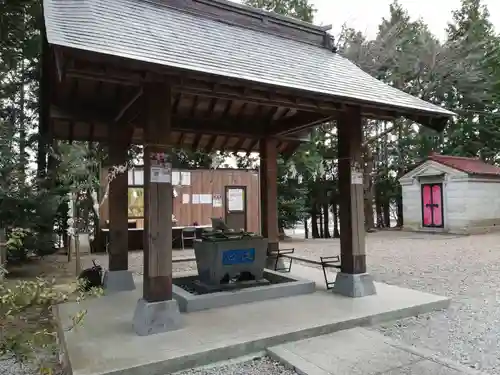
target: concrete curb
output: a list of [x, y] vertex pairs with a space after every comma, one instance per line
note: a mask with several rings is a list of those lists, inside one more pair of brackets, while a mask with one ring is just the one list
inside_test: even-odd
[[59, 363], [62, 367], [65, 374], [69, 375], [73, 375], [73, 373], [65, 337], [63, 324], [60, 318], [59, 305], [54, 305], [52, 308], [52, 312], [54, 317], [54, 321], [56, 326], [56, 341], [58, 348], [59, 353], [58, 357]]

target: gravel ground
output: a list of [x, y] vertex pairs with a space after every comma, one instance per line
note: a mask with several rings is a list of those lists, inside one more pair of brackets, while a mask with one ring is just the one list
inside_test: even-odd
[[[142, 251], [135, 251], [129, 253], [129, 269], [136, 275], [143, 275], [143, 258]], [[108, 268], [108, 256], [105, 254], [92, 254], [92, 256], [86, 256], [82, 262], [84, 265], [83, 267], [91, 266], [92, 262], [92, 259], [94, 259], [106, 269]], [[173, 272], [175, 273], [196, 270], [196, 262], [184, 262], [180, 263], [173, 263]], [[173, 257], [194, 257], [194, 250], [188, 249], [184, 250], [173, 250]]]
[[[493, 375], [500, 375], [500, 356], [497, 352], [500, 348], [500, 233], [471, 236], [438, 235], [387, 231], [368, 234], [366, 243], [368, 271], [379, 281], [426, 292], [448, 296], [453, 299], [449, 309], [376, 326], [375, 329], [391, 337], [413, 345], [424, 347], [474, 368], [486, 371]], [[296, 240], [282, 244], [284, 248], [295, 247], [297, 255], [318, 259], [322, 256], [335, 255], [339, 254], [339, 240]], [[130, 255], [130, 269], [137, 274], [142, 274], [142, 254], [138, 252]], [[174, 273], [196, 269], [195, 262], [174, 264]], [[176, 250], [173, 257], [194, 255], [192, 250]], [[99, 260], [104, 267], [107, 263], [107, 256], [99, 256]]]
[[272, 360], [268, 357], [260, 357], [248, 361], [237, 363], [230, 363], [223, 365], [198, 368], [188, 370], [175, 373], [172, 375], [297, 375], [297, 373], [286, 368], [278, 362]]
[[0, 374], [11, 375], [28, 375], [35, 374], [35, 372], [26, 367], [22, 367], [18, 364], [16, 363], [12, 360], [4, 360], [0, 359]]
[[[24, 365], [17, 363], [11, 359], [0, 359], [0, 375], [40, 375], [40, 370]], [[61, 367], [57, 366], [54, 369], [54, 375], [62, 375]], [[48, 358], [53, 358], [52, 354], [49, 353], [45, 356]]]
[[[370, 272], [377, 281], [451, 297], [453, 302], [448, 310], [436, 312], [379, 325], [373, 328], [391, 337], [416, 346], [426, 347], [442, 355], [456, 360], [467, 366], [494, 374], [500, 374], [500, 356], [497, 352], [500, 348], [500, 234], [492, 234], [472, 236], [452, 236], [398, 232], [380, 232], [367, 235], [367, 264]], [[339, 240], [315, 240], [304, 242], [295, 242], [296, 254], [316, 259], [321, 256], [339, 254]]]

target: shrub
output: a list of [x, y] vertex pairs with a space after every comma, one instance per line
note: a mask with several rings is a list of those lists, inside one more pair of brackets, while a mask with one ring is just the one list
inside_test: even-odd
[[[62, 291], [56, 287], [55, 280], [48, 281], [38, 277], [36, 280], [11, 282], [6, 279], [0, 282], [0, 358], [9, 359], [20, 365], [25, 365], [44, 374], [52, 374], [56, 364], [54, 359], [57, 352], [56, 336], [57, 332], [52, 311], [54, 305], [72, 300], [79, 302], [88, 295], [100, 295], [102, 290], [93, 290], [89, 293], [81, 293], [80, 285], [76, 282], [71, 287], [69, 292]], [[72, 318], [72, 323], [70, 327], [64, 327], [65, 330], [70, 330], [81, 322], [87, 311], [82, 310]], [[3, 276], [7, 272], [0, 265], [0, 272]]]

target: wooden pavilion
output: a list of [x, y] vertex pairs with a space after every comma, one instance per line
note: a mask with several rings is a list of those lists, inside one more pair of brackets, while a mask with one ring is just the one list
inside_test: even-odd
[[[335, 52], [328, 29], [222, 0], [44, 0], [45, 37], [43, 55], [41, 136], [48, 143], [54, 139], [96, 141], [109, 143], [111, 164], [124, 164], [130, 143], [144, 144], [145, 150], [145, 231], [143, 304], [154, 304], [172, 300], [171, 201], [171, 185], [167, 179], [160, 181], [150, 174], [151, 168], [158, 165], [157, 157], [172, 147], [187, 147], [195, 149], [259, 152], [261, 160], [261, 193], [262, 234], [268, 238], [270, 250], [278, 248], [277, 208], [277, 154], [293, 152], [301, 140], [301, 133], [326, 121], [336, 120], [339, 140], [339, 173], [341, 196], [341, 271], [337, 278], [338, 292], [353, 296], [357, 280], [366, 274], [361, 167], [362, 118], [393, 119], [402, 116], [440, 131], [453, 113], [404, 93], [375, 79]], [[127, 175], [122, 174], [112, 182], [110, 192], [110, 237], [109, 276], [126, 274], [128, 269], [127, 238]]]

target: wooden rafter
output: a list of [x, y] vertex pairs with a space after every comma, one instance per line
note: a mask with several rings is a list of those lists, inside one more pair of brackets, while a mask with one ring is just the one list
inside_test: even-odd
[[253, 151], [258, 144], [259, 143], [259, 139], [256, 139], [252, 141], [249, 147], [246, 152], [247, 156]]
[[191, 117], [194, 117], [195, 114], [198, 106], [199, 100], [199, 98], [196, 94], [193, 99], [193, 102], [191, 107], [190, 112]]
[[211, 98], [209, 106], [207, 108], [207, 116], [211, 116], [213, 113], [218, 100], [217, 98]]
[[228, 135], [224, 135], [223, 137], [222, 135], [222, 140], [219, 147], [220, 151], [224, 152], [225, 151], [227, 147], [227, 143], [229, 142], [230, 137]]
[[[92, 64], [87, 62], [85, 68], [72, 68], [67, 70], [67, 75], [75, 78], [93, 80], [100, 80], [104, 82], [117, 83], [124, 85], [141, 86], [145, 83], [152, 81], [164, 81], [173, 85], [173, 91], [200, 96], [214, 97], [218, 99], [235, 100], [243, 100], [250, 103], [268, 106], [282, 106], [294, 108], [301, 110], [316, 112], [320, 111], [327, 113], [340, 110], [342, 106], [330, 100], [322, 100], [318, 98], [302, 94], [300, 99], [289, 91], [279, 90], [263, 85], [244, 83], [237, 83], [228, 79], [219, 78], [215, 81], [211, 81], [206, 77], [200, 74], [188, 74], [168, 69], [161, 69], [155, 73], [146, 73], [140, 70], [116, 69], [102, 69], [96, 64]], [[148, 65], [148, 71], [153, 69]]]
[[222, 113], [221, 117], [224, 118], [226, 118], [228, 115], [232, 107], [233, 101], [231, 100], [227, 100], [227, 102], [223, 112]]
[[176, 95], [172, 106], [172, 112], [173, 114], [177, 114], [178, 113], [179, 105], [182, 95], [180, 93]]
[[217, 135], [212, 135], [209, 140], [205, 148], [205, 152], [207, 153], [211, 152], [214, 148], [217, 139]]
[[118, 122], [122, 119], [123, 119], [126, 113], [132, 106], [143, 94], [143, 90], [141, 87], [136, 93], [120, 110], [114, 119], [114, 122]]
[[236, 152], [241, 151], [246, 140], [246, 138], [239, 138], [236, 144], [235, 144], [234, 148]]
[[[205, 134], [213, 134], [233, 136], [241, 136], [247, 138], [260, 138], [270, 134], [283, 137], [301, 130], [314, 124], [324, 122], [328, 120], [320, 115], [312, 116], [308, 113], [304, 113], [292, 117], [275, 122], [272, 127], [268, 127], [259, 119], [252, 119], [248, 120], [240, 119], [230, 119], [210, 120], [199, 118], [193, 118], [176, 115], [173, 116], [173, 130], [196, 133], [201, 132]], [[77, 122], [108, 124], [115, 122], [117, 110], [104, 111], [93, 109], [77, 103], [69, 107], [63, 109], [56, 107], [51, 107], [51, 114], [52, 118], [66, 119]], [[143, 122], [139, 116], [134, 123], [127, 121], [136, 127], [141, 128]]]
[[199, 149], [199, 145], [202, 137], [202, 134], [196, 134], [195, 137], [192, 147], [192, 150], [195, 151]]
[[181, 132], [179, 136], [178, 143], [180, 145], [182, 145], [184, 142], [185, 133]]

